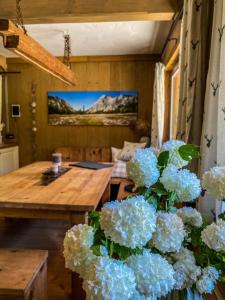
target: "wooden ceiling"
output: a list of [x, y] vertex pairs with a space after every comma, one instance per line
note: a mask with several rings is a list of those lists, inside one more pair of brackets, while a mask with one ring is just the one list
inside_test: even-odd
[[[60, 23], [84, 22], [123, 21], [155, 20], [171, 20], [180, 7], [181, 0], [40, 0], [36, 1], [26, 0], [21, 0], [21, 6], [25, 24], [37, 24]], [[8, 0], [6, 1], [0, 0], [0, 19], [10, 19], [15, 20], [16, 12], [16, 0]]]

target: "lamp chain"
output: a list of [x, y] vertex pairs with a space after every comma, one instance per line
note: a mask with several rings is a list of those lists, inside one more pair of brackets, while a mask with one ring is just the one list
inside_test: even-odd
[[16, 25], [22, 29], [25, 32], [23, 33], [27, 35], [27, 31], [24, 24], [22, 12], [20, 5], [21, 0], [16, 0]]
[[71, 68], [70, 58], [71, 54], [71, 42], [70, 35], [68, 34], [64, 34], [64, 54], [63, 63], [69, 68]]

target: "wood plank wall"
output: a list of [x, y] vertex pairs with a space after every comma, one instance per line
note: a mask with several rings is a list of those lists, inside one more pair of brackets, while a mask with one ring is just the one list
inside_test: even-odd
[[151, 119], [153, 89], [155, 57], [152, 59], [140, 57], [140, 61], [136, 56], [117, 59], [108, 59], [89, 60], [72, 63], [72, 68], [76, 74], [79, 84], [75, 87], [68, 87], [53, 77], [27, 63], [22, 63], [14, 59], [8, 61], [8, 67], [10, 71], [21, 71], [21, 74], [14, 74], [8, 75], [9, 93], [9, 104], [16, 103], [21, 104], [21, 118], [10, 118], [10, 131], [14, 133], [19, 144], [20, 148], [20, 165], [22, 166], [30, 163], [33, 159], [31, 120], [31, 85], [33, 80], [37, 85], [37, 127], [36, 142], [38, 146], [37, 151], [37, 160], [47, 160], [54, 149], [61, 146], [90, 147], [107, 147], [112, 146], [121, 147], [124, 140], [133, 141], [137, 141], [139, 138], [135, 132], [129, 127], [120, 127], [72, 126], [68, 127], [62, 126], [48, 126], [47, 101], [47, 92], [50, 91], [74, 90], [79, 91], [95, 91], [100, 90], [104, 91], [117, 90], [137, 90], [139, 93], [139, 115], [150, 121]]

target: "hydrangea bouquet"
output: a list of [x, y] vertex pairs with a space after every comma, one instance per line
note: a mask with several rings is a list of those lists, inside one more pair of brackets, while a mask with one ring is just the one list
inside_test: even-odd
[[[207, 293], [212, 293], [218, 281], [225, 281], [225, 221], [222, 217], [215, 223], [209, 225], [204, 222], [200, 213], [191, 205], [200, 195], [202, 190], [200, 181], [195, 174], [184, 168], [192, 159], [200, 157], [196, 147], [176, 140], [166, 142], [160, 151], [156, 151], [152, 148], [136, 150], [134, 157], [127, 165], [128, 176], [134, 181], [136, 194], [122, 201], [114, 201], [106, 203], [100, 212], [92, 212], [89, 216], [90, 225], [79, 225], [72, 228], [66, 233], [64, 244], [64, 252], [66, 267], [79, 274], [83, 279], [83, 288], [86, 293], [86, 300], [156, 300], [178, 291], [185, 300], [191, 292], [198, 293], [200, 299], [204, 299]], [[209, 190], [214, 190], [216, 186], [208, 184]], [[182, 207], [184, 201], [188, 206]]]

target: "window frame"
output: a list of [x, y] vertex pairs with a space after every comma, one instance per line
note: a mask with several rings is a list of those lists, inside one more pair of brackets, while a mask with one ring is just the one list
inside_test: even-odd
[[[174, 106], [175, 98], [174, 100], [175, 95], [174, 94], [174, 88], [175, 84], [176, 76], [180, 76], [180, 72], [179, 63], [177, 62], [174, 67], [172, 71], [171, 72], [170, 83], [171, 81], [170, 88], [170, 118], [169, 131], [169, 135], [170, 139], [175, 139], [177, 138], [173, 136], [173, 132], [174, 114]], [[178, 100], [178, 110], [179, 108], [179, 98]]]

